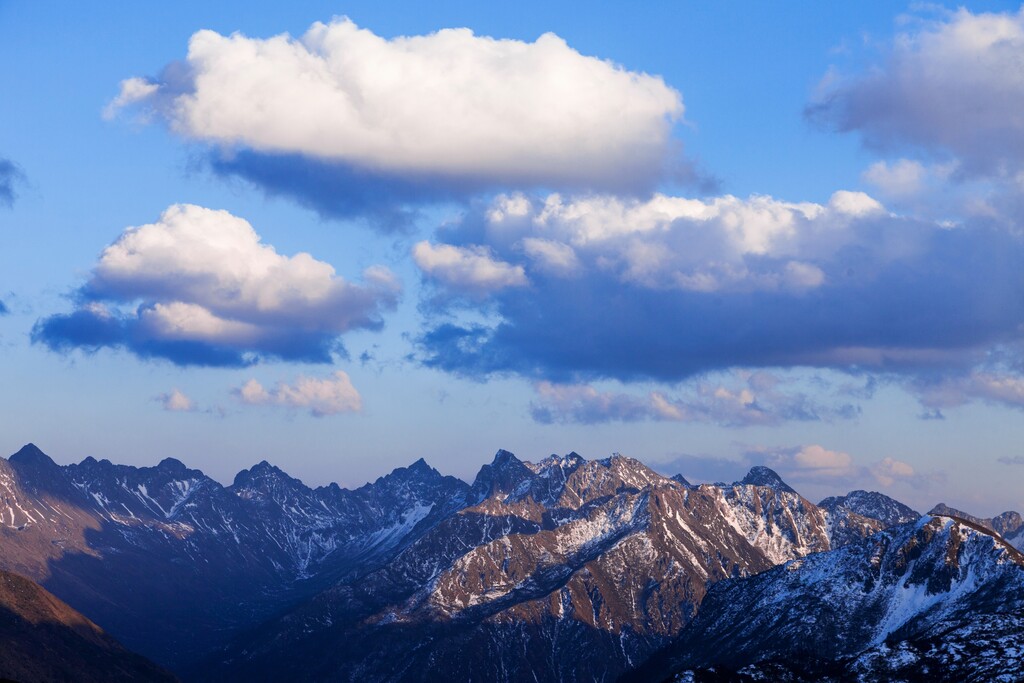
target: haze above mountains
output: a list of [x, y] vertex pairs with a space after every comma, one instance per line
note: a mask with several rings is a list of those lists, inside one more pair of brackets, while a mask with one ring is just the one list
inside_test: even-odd
[[[856, 491], [815, 504], [805, 499], [770, 469], [759, 465], [734, 484], [692, 486], [683, 476], [667, 478], [623, 455], [590, 462], [573, 453], [531, 464], [501, 450], [470, 484], [439, 473], [421, 460], [353, 490], [331, 485], [312, 489], [265, 461], [243, 471], [227, 487], [174, 459], [143, 469], [90, 459], [60, 467], [31, 443], [0, 464], [1, 567], [36, 581], [131, 648], [188, 680], [241, 679], [270, 673], [302, 679], [373, 680], [436, 680], [440, 671], [453, 679], [517, 680], [517, 671], [535, 671], [544, 680], [612, 679], [643, 665], [664, 667], [743, 666], [768, 656], [787, 657], [804, 638], [799, 622], [790, 628], [791, 639], [766, 644], [749, 637], [750, 646], [729, 662], [716, 662], [686, 644], [705, 629], [709, 619], [725, 624], [752, 582], [808, 572], [797, 562], [810, 557], [814, 580], [846, 596], [858, 636], [828, 656], [832, 667], [897, 635], [904, 640], [925, 636], [941, 620], [1013, 616], [1020, 587], [1024, 525], [1016, 512], [984, 520], [942, 506], [925, 516], [880, 493]], [[876, 560], [900, 546], [933, 557], [957, 557], [953, 566]], [[847, 577], [863, 570], [875, 578], [854, 584]], [[772, 607], [780, 615], [794, 606], [784, 599]], [[907, 600], [904, 591], [917, 590], [928, 599]], [[791, 589], [794, 605], [807, 599]]]

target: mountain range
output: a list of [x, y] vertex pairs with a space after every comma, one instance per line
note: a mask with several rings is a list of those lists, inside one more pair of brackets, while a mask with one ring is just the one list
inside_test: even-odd
[[333, 485], [311, 489], [265, 461], [243, 471], [227, 487], [172, 458], [142, 469], [91, 459], [60, 467], [31, 443], [0, 464], [0, 568], [35, 581], [130, 648], [186, 679], [592, 681], [626, 676], [759, 676], [756, 667], [785, 667], [792, 680], [811, 680], [826, 669], [843, 673], [898, 662], [940, 662], [942, 648], [970, 640], [960, 623], [997, 638], [1020, 634], [1022, 590], [1024, 525], [1016, 512], [983, 521], [944, 507], [923, 516], [881, 493], [859, 491], [813, 504], [766, 467], [755, 467], [737, 483], [692, 485], [681, 475], [669, 478], [624, 455], [589, 461], [574, 453], [531, 463], [500, 450], [470, 484], [441, 474], [420, 460], [352, 491]]

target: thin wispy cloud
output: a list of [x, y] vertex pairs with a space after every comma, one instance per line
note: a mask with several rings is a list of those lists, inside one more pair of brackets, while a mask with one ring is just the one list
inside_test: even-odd
[[812, 397], [803, 392], [786, 388], [784, 381], [766, 372], [747, 373], [712, 381], [702, 380], [680, 392], [654, 391], [644, 394], [599, 390], [589, 385], [564, 385], [542, 382], [535, 383], [536, 399], [531, 403], [530, 412], [535, 421], [543, 423], [576, 423], [591, 424], [617, 421], [629, 422], [642, 420], [713, 424], [730, 428], [757, 426], [773, 426], [792, 421], [829, 421], [856, 417], [859, 413], [859, 407], [848, 403], [830, 403]]
[[812, 443], [798, 446], [748, 449], [733, 458], [724, 458], [702, 455], [680, 455], [657, 466], [663, 471], [681, 474], [690, 481], [731, 482], [739, 480], [750, 467], [764, 465], [776, 470], [784, 479], [794, 484], [799, 492], [801, 484], [828, 487], [845, 492], [855, 488], [880, 488], [888, 490], [895, 486], [914, 486], [925, 489], [942, 480], [943, 476], [940, 472], [920, 472], [906, 461], [888, 456], [872, 461], [866, 461], [847, 452]]

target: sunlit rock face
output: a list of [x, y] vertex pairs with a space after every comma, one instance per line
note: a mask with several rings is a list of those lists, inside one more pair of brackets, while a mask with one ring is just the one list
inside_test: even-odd
[[[963, 518], [918, 522], [914, 511], [878, 493], [855, 492], [814, 505], [766, 467], [755, 467], [737, 483], [692, 485], [682, 476], [668, 478], [625, 456], [589, 461], [574, 453], [529, 463], [500, 450], [470, 484], [440, 474], [421, 460], [352, 491], [333, 485], [313, 489], [265, 461], [239, 473], [227, 487], [171, 458], [145, 469], [91, 459], [60, 467], [30, 444], [0, 465], [0, 569], [15, 570], [38, 581], [129, 646], [190, 679], [284, 676], [338, 680], [430, 680], [439, 669], [456, 679], [514, 681], [521, 671], [535, 671], [540, 681], [614, 679], [671, 650], [707, 623], [744, 616], [730, 607], [745, 598], [744, 586], [773, 577], [802, 577], [786, 596], [802, 585], [875, 616], [853, 619], [876, 634], [890, 599], [859, 603], [850, 582], [873, 595], [903, 579], [928, 595], [956, 594], [965, 567], [994, 567], [972, 535], [1021, 529], [1009, 513], [982, 526]], [[868, 648], [885, 644], [856, 630], [831, 635]], [[765, 619], [774, 609], [796, 614], [785, 600], [771, 607], [747, 605]], [[807, 642], [800, 623], [792, 626], [792, 642]], [[768, 647], [752, 634], [750, 648]]]

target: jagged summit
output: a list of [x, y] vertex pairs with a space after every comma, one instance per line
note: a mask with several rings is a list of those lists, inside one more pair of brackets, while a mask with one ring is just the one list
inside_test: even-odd
[[492, 462], [492, 466], [503, 466], [514, 463], [523, 463], [511, 452], [500, 448], [496, 453]]
[[1012, 540], [1018, 547], [1024, 546], [1024, 520], [1018, 512], [1012, 511], [1004, 512], [993, 518], [980, 518], [947, 505], [939, 502], [928, 514], [962, 519], [989, 530], [1008, 540]]
[[[442, 475], [439, 471], [428, 464], [422, 457], [406, 467], [397, 467], [387, 474], [377, 478], [374, 482], [365, 484], [354, 491], [363, 491], [373, 487], [416, 486], [436, 486], [446, 481], [458, 481], [461, 486], [466, 487], [466, 483], [453, 477]], [[336, 484], [331, 484], [328, 488], [338, 488]]]
[[[720, 583], [711, 588], [696, 618], [658, 661], [675, 663], [662, 670], [657, 661], [636, 680], [666, 680], [688, 669], [714, 667], [727, 672], [743, 668], [750, 678], [724, 678], [714, 680], [769, 680], [806, 681], [827, 679], [814, 669], [814, 657], [836, 662], [827, 680], [1021, 680], [1019, 667], [1007, 668], [994, 652], [984, 655], [973, 649], [954, 649], [952, 663], [959, 667], [958, 673], [918, 665], [916, 675], [892, 677], [891, 667], [917, 664], [900, 641], [940, 636], [960, 629], [963, 643], [971, 643], [970, 628], [985, 616], [1018, 613], [1024, 606], [1024, 557], [975, 524], [943, 516], [923, 517], [894, 527], [840, 549], [795, 560], [742, 581]], [[998, 667], [1001, 662], [1006, 676], [966, 675], [965, 671], [985, 661]], [[780, 669], [767, 669], [767, 662], [781, 662], [809, 668], [805, 675], [780, 675]], [[856, 658], [861, 652], [885, 646], [874, 663]], [[857, 667], [868, 665], [875, 675], [854, 675]], [[1019, 643], [1019, 633], [1007, 640], [1008, 649]], [[709, 680], [682, 676], [671, 680]]]
[[406, 468], [410, 471], [421, 472], [429, 472], [434, 470], [425, 460], [425, 459], [421, 457]]
[[533, 476], [533, 471], [513, 454], [508, 451], [501, 449], [496, 454], [491, 463], [481, 467], [471, 487], [472, 496], [480, 501], [497, 493], [508, 494], [516, 490], [519, 485]]
[[1024, 519], [1021, 514], [1015, 511], [1006, 511], [991, 519], [993, 527], [997, 532], [1006, 537], [1014, 536], [1024, 531]]
[[693, 484], [686, 479], [682, 474], [678, 473], [669, 478], [688, 488], [692, 488]]
[[774, 470], [762, 465], [758, 465], [751, 468], [745, 477], [737, 483], [741, 485], [767, 486], [785, 492], [796, 494], [797, 492], [787, 484], [784, 481]]
[[563, 470], [571, 470], [586, 462], [585, 458], [573, 451], [565, 455], [552, 454], [537, 463], [524, 462], [525, 465], [536, 473], [540, 473], [553, 467], [561, 468]]
[[234, 478], [232, 486], [236, 488], [252, 486], [260, 482], [268, 482], [272, 481], [293, 483], [298, 485], [302, 485], [301, 481], [292, 477], [276, 466], [271, 464], [267, 460], [263, 460], [250, 468], [239, 471]]

